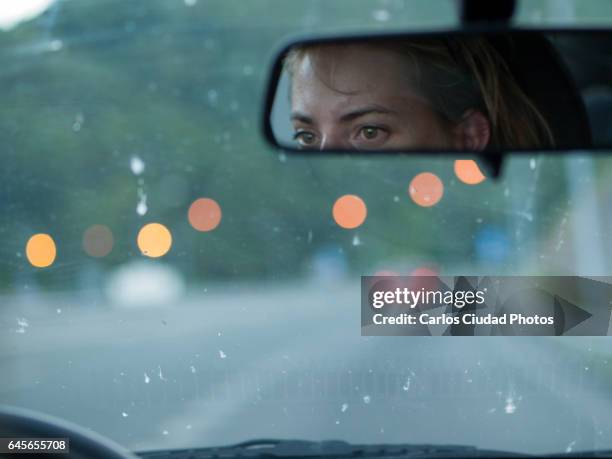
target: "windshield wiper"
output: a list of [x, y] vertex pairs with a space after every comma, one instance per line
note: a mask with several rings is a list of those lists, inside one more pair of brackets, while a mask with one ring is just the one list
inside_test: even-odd
[[194, 449], [143, 452], [135, 454], [145, 459], [192, 459], [245, 457], [250, 458], [315, 458], [319, 457], [352, 458], [399, 457], [414, 458], [423, 457], [434, 458], [479, 457], [531, 457], [523, 454], [478, 449], [470, 446], [415, 444], [390, 444], [368, 445], [355, 445], [342, 441], [333, 440], [317, 442], [313, 441], [293, 440], [257, 439], [229, 446]]

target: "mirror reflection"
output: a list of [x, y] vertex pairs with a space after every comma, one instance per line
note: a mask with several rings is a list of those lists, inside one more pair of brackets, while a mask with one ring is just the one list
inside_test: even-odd
[[[515, 35], [480, 36], [466, 35], [315, 42], [294, 45], [282, 58], [282, 70], [270, 119], [276, 142], [284, 147], [311, 150], [372, 150], [425, 151], [544, 150], [554, 148], [590, 148], [591, 133], [583, 94], [570, 70], [572, 55], [579, 56], [590, 43], [565, 36], [520, 33]], [[601, 76], [605, 86], [608, 75], [604, 72]], [[600, 116], [609, 116], [605, 109]]]

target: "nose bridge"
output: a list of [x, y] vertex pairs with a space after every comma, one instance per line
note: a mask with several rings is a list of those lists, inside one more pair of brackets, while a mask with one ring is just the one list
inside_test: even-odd
[[347, 141], [342, 134], [341, 129], [332, 127], [323, 133], [321, 141], [320, 148], [322, 150], [343, 149], [347, 148]]

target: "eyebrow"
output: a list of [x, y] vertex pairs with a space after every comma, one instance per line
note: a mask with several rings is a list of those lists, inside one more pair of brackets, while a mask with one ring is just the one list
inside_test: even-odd
[[[340, 122], [348, 122], [369, 114], [377, 114], [396, 115], [397, 112], [378, 106], [367, 106], [357, 109], [356, 109], [344, 114], [340, 118]], [[291, 113], [291, 121], [299, 121], [308, 124], [314, 124], [313, 118], [299, 111], [295, 111]]]
[[397, 114], [395, 111], [378, 106], [367, 106], [352, 111], [345, 114], [340, 117], [340, 121], [343, 122], [352, 121], [363, 116], [371, 114]]
[[291, 121], [298, 121], [302, 122], [306, 124], [314, 124], [312, 117], [309, 116], [301, 112], [295, 111], [293, 112], [292, 112], [290, 117]]

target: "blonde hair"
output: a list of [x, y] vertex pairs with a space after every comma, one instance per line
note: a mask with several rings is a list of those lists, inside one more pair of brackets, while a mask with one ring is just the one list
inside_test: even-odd
[[[462, 37], [460, 38], [438, 39], [383, 40], [371, 42], [372, 46], [399, 53], [409, 60], [415, 70], [411, 81], [429, 102], [434, 110], [444, 121], [455, 124], [460, 122], [467, 110], [474, 109], [481, 111], [489, 120], [491, 131], [489, 147], [523, 148], [552, 147], [554, 143], [554, 136], [546, 119], [516, 81], [503, 57], [489, 41], [481, 37]], [[316, 54], [327, 47], [339, 45], [312, 44], [292, 48], [285, 59], [285, 67], [291, 75], [298, 64], [307, 54]]]

